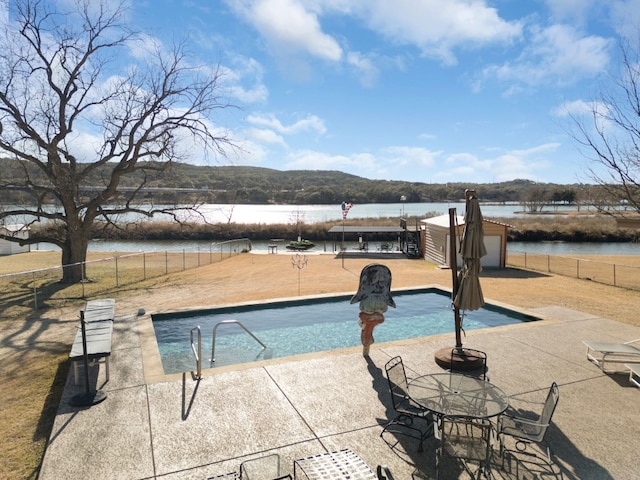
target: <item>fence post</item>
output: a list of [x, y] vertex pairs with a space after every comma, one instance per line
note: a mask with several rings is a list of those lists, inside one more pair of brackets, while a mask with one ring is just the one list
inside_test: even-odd
[[115, 259], [116, 283], [116, 287], [119, 287], [119, 278], [118, 261], [118, 256], [116, 256]]
[[146, 280], [146, 254], [147, 253], [143, 252], [143, 280]]
[[551, 273], [551, 265], [550, 267], [551, 261], [551, 256], [549, 255], [547, 255], [547, 265], [548, 273]]
[[183, 256], [183, 271], [186, 270], [186, 253], [185, 249], [182, 250]]
[[617, 286], [616, 277], [616, 265], [615, 263], [612, 265], [613, 269], [613, 286]]
[[580, 275], [579, 270], [580, 270], [579, 265], [580, 265], [580, 261], [578, 258], [576, 261], [576, 278], [580, 279]]
[[169, 251], [165, 250], [165, 274], [168, 274], [168, 252]]

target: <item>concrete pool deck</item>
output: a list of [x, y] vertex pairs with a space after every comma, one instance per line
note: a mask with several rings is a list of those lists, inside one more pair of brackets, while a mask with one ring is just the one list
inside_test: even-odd
[[[402, 355], [409, 376], [441, 371], [432, 358], [436, 350], [453, 344], [453, 334], [373, 345], [369, 359], [363, 357], [359, 348], [257, 365], [241, 369], [222, 369], [195, 382], [189, 374], [146, 380], [143, 358], [144, 329], [135, 312], [116, 312], [109, 382], [105, 383], [104, 368], [92, 371], [92, 379], [107, 396], [104, 402], [85, 409], [69, 406], [69, 399], [84, 388], [73, 385], [73, 375], [69, 375], [49, 441], [39, 478], [45, 480], [69, 478], [96, 479], [202, 479], [238, 470], [242, 461], [275, 453], [280, 455], [284, 471], [293, 473], [293, 459], [350, 447], [372, 467], [386, 463], [396, 479], [435, 478], [435, 440], [430, 439], [420, 454], [415, 441], [399, 435], [399, 443], [393, 448], [379, 436], [386, 421], [394, 416], [383, 365], [393, 356]], [[587, 360], [582, 340], [625, 341], [640, 337], [640, 328], [573, 310], [552, 306], [530, 310], [545, 319], [538, 322], [468, 332], [463, 344], [488, 352], [489, 379], [511, 396], [522, 395], [542, 401], [553, 380], [560, 386], [560, 400], [547, 439], [553, 453], [553, 465], [521, 455], [509, 456], [502, 471], [496, 458], [494, 478], [530, 478], [534, 471], [543, 478], [596, 479], [637, 479], [637, 460], [638, 402], [640, 391], [628, 381], [628, 375], [606, 375]], [[468, 478], [467, 472], [454, 462], [447, 478]], [[416, 468], [423, 472], [421, 477], [411, 477]]]

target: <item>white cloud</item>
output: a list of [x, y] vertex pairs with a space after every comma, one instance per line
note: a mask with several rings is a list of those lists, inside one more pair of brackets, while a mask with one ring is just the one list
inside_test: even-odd
[[632, 42], [637, 42], [638, 31], [640, 24], [640, 0], [618, 0], [611, 3], [611, 23], [618, 33]]
[[565, 102], [552, 111], [552, 114], [557, 117], [575, 117], [588, 115], [592, 115], [593, 112], [598, 112], [602, 115], [606, 114], [609, 110], [608, 106], [602, 102], [578, 100]]
[[570, 22], [583, 23], [596, 6], [605, 2], [599, 2], [596, 0], [544, 0], [553, 17], [557, 21], [566, 21]]
[[353, 67], [357, 71], [360, 82], [364, 87], [372, 87], [374, 84], [379, 74], [379, 70], [372, 60], [358, 52], [349, 52], [347, 56], [347, 63]]
[[269, 129], [250, 128], [245, 131], [245, 135], [250, 139], [258, 143], [265, 144], [278, 144], [284, 147], [288, 146], [287, 145], [282, 136]]
[[314, 115], [310, 115], [289, 125], [284, 125], [274, 114], [255, 115], [248, 115], [247, 120], [250, 124], [267, 127], [280, 133], [288, 135], [292, 135], [307, 132], [315, 132], [322, 135], [327, 132], [323, 120]]
[[497, 43], [510, 42], [520, 36], [522, 28], [520, 22], [508, 22], [499, 16], [497, 9], [488, 6], [485, 1], [477, 0], [423, 0], [419, 2], [412, 0], [399, 0], [392, 2], [380, 0], [362, 3], [368, 6], [365, 12], [360, 12], [365, 15], [370, 28], [401, 45], [414, 45], [421, 50], [424, 55], [437, 58], [448, 64], [454, 64], [456, 60], [453, 50], [459, 46], [474, 47]]
[[285, 167], [289, 169], [331, 170], [338, 170], [348, 172], [361, 167], [365, 169], [373, 169], [376, 163], [373, 157], [369, 154], [345, 155], [333, 155], [322, 152], [310, 150], [300, 150], [291, 153], [288, 157]]
[[435, 160], [442, 152], [434, 152], [421, 147], [394, 146], [383, 149], [381, 155], [383, 158], [384, 163], [390, 163], [396, 166], [419, 166], [424, 167], [434, 165]]
[[267, 41], [275, 55], [288, 55], [303, 52], [322, 59], [334, 62], [341, 61], [343, 54], [342, 48], [334, 38], [323, 32], [316, 13], [309, 10], [298, 0], [228, 0], [228, 5], [254, 27]]
[[513, 62], [490, 66], [483, 71], [483, 79], [494, 78], [509, 85], [513, 92], [524, 86], [539, 86], [548, 84], [563, 85], [568, 85], [585, 78], [591, 78], [605, 71], [610, 61], [610, 51], [613, 41], [609, 39], [594, 35], [583, 35], [571, 26], [565, 25], [553, 25], [546, 28], [534, 27], [531, 31], [530, 45], [524, 49], [520, 57]]

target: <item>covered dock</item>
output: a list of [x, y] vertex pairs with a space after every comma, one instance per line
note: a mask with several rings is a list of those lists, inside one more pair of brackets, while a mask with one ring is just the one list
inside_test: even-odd
[[333, 251], [341, 251], [344, 244], [344, 250], [356, 250], [366, 252], [401, 252], [413, 257], [420, 257], [420, 251], [419, 232], [414, 228], [409, 227], [402, 221], [400, 226], [386, 226], [364, 225], [355, 226], [351, 225], [347, 226], [338, 225], [334, 226], [329, 229], [329, 234], [333, 235]]

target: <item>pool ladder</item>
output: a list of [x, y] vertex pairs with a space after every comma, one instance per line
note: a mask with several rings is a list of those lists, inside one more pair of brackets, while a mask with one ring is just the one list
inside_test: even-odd
[[[202, 336], [200, 326], [198, 326], [191, 329], [190, 334], [191, 349], [195, 359], [196, 360], [197, 370], [194, 376], [195, 379], [201, 379], [202, 362], [201, 345], [202, 345], [201, 338]], [[267, 346], [256, 336], [240, 321], [233, 319], [223, 320], [215, 325], [212, 332], [212, 347], [211, 356], [209, 360], [211, 364], [215, 362], [215, 355], [216, 335], [218, 327], [222, 325], [232, 324], [236, 324], [239, 326], [255, 340], [261, 345], [263, 350], [267, 349]], [[194, 340], [194, 333], [197, 333], [197, 344]]]

